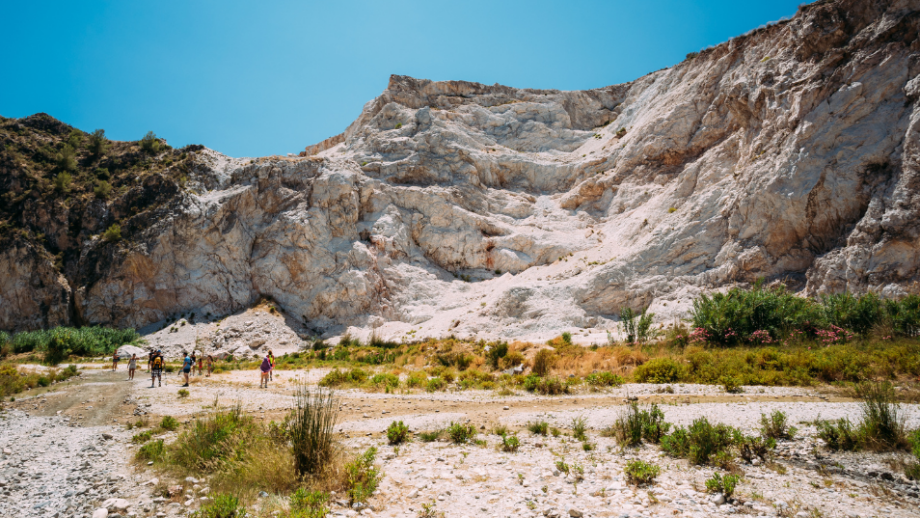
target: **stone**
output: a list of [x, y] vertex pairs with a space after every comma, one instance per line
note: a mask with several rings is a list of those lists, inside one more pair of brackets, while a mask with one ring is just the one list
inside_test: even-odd
[[97, 508], [97, 509], [93, 511], [92, 518], [106, 518], [109, 516], [109, 512], [107, 509], [103, 508]]
[[574, 508], [569, 508], [568, 511], [568, 515], [573, 518], [581, 518], [583, 517], [583, 513], [581, 510]]
[[102, 503], [102, 507], [106, 508], [110, 512], [116, 511], [123, 512], [127, 510], [131, 503], [128, 500], [120, 498], [112, 498], [107, 500]]

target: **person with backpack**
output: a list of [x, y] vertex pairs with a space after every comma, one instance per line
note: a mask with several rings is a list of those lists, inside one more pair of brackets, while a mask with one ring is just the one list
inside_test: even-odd
[[268, 356], [271, 366], [271, 368], [269, 372], [269, 380], [273, 382], [273, 372], [275, 365], [275, 358], [272, 351], [270, 349], [268, 352]]
[[155, 351], [157, 352], [152, 353], [150, 365], [151, 365], [151, 388], [154, 388], [154, 379], [162, 386], [162, 373], [164, 361], [160, 350]]
[[187, 352], [183, 362], [182, 372], [185, 383], [184, 383], [183, 387], [189, 387], [189, 377], [194, 361], [192, 357], [191, 358]]
[[272, 367], [271, 362], [267, 354], [263, 359], [260, 368], [261, 373], [260, 384], [260, 388], [267, 388], [269, 380], [270, 372]]

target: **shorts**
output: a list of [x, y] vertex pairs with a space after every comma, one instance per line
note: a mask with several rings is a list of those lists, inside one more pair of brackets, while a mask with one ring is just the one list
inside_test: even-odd
[[188, 374], [189, 372], [190, 374], [191, 368], [184, 368], [182, 372]]
[[162, 377], [162, 369], [159, 369], [155, 368], [151, 370], [151, 376], [159, 378]]

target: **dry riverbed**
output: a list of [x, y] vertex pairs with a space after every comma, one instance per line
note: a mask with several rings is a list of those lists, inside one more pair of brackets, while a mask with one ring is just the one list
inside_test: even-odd
[[[346, 445], [359, 449], [376, 445], [385, 478], [367, 508], [353, 509], [333, 495], [331, 514], [393, 517], [418, 516], [426, 503], [449, 517], [528, 517], [723, 516], [736, 515], [818, 517], [920, 516], [920, 487], [897, 471], [900, 454], [830, 453], [815, 436], [814, 419], [859, 418], [859, 403], [830, 389], [749, 387], [740, 395], [725, 394], [719, 387], [675, 384], [666, 393], [660, 385], [631, 385], [603, 392], [545, 398], [524, 393], [506, 396], [487, 391], [388, 394], [340, 390], [341, 410], [337, 431]], [[13, 403], [5, 403], [0, 425], [0, 517], [184, 516], [209, 499], [206, 480], [169, 480], [149, 467], [132, 463], [136, 448], [124, 424], [147, 415], [152, 424], [167, 414], [185, 422], [237, 404], [255, 418], [281, 420], [293, 403], [292, 388], [296, 382], [316, 383], [324, 374], [323, 370], [277, 372], [270, 389], [260, 389], [254, 372], [233, 372], [193, 379], [188, 398], [178, 398], [179, 377], [167, 374], [165, 386], [151, 389], [145, 371], [138, 372], [135, 382], [126, 381], [126, 374], [87, 364], [80, 378], [23, 394]], [[685, 425], [701, 415], [752, 432], [759, 426], [760, 414], [782, 409], [800, 430], [798, 439], [779, 443], [773, 463], [739, 466], [744, 478], [730, 502], [705, 492], [705, 481], [715, 470], [665, 456], [655, 446], [625, 451], [598, 432], [612, 423], [628, 398], [660, 403], [668, 422]], [[442, 428], [454, 421], [474, 424], [486, 445], [464, 445], [416, 440], [397, 448], [387, 445], [383, 431], [394, 420], [403, 420], [414, 433]], [[522, 427], [538, 419], [565, 431], [576, 417], [585, 417], [593, 450], [587, 451], [570, 436], [537, 436]], [[637, 458], [660, 465], [662, 473], [652, 486], [639, 488], [627, 483], [623, 471], [626, 463]], [[517, 431], [522, 444], [517, 454], [499, 451], [500, 438], [489, 431], [499, 424]], [[919, 405], [904, 405], [909, 427], [920, 427]], [[165, 485], [183, 485], [173, 498], [162, 498], [154, 489]], [[570, 468], [560, 472], [558, 461]], [[270, 494], [264, 502], [280, 499]]]

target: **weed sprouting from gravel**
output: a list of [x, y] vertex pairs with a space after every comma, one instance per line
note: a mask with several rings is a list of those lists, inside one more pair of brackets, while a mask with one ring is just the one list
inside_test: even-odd
[[379, 483], [381, 473], [379, 468], [374, 465], [376, 458], [377, 448], [371, 447], [352, 461], [346, 464], [345, 469], [347, 480], [347, 488], [346, 493], [349, 497], [352, 503], [366, 501], [376, 489]]
[[647, 485], [653, 483], [660, 473], [660, 468], [656, 465], [639, 460], [628, 463], [624, 470], [629, 482], [636, 485]]
[[438, 440], [443, 432], [442, 430], [434, 430], [436, 431], [423, 432], [419, 433], [419, 437], [421, 441], [426, 442], [433, 442]]
[[447, 433], [451, 440], [453, 442], [457, 444], [463, 444], [468, 442], [474, 438], [476, 434], [476, 431], [474, 426], [470, 424], [455, 423], [451, 422], [447, 429]]
[[534, 421], [526, 424], [526, 428], [532, 433], [538, 435], [546, 436], [549, 428], [548, 422], [544, 421]]
[[764, 438], [768, 438], [782, 440], [793, 440], [797, 432], [797, 428], [789, 425], [787, 415], [783, 412], [778, 410], [773, 412], [768, 416], [762, 413], [760, 418], [761, 426], [761, 434]]
[[632, 402], [625, 410], [621, 411], [613, 425], [603, 431], [602, 435], [615, 438], [620, 446], [631, 447], [639, 446], [643, 440], [652, 443], [658, 443], [670, 428], [670, 424], [664, 421], [664, 414], [656, 404], [652, 404], [646, 409], [640, 409], [637, 403]]
[[732, 474], [728, 474], [723, 477], [718, 473], [714, 473], [711, 478], [705, 482], [706, 487], [709, 492], [720, 493], [727, 499], [733, 496], [736, 487], [741, 478], [740, 476]]
[[571, 426], [573, 431], [573, 436], [576, 440], [583, 441], [587, 441], [588, 438], [586, 434], [587, 425], [586, 427], [587, 420], [582, 416], [578, 416], [580, 417], [573, 418]]
[[394, 421], [387, 429], [386, 434], [390, 445], [397, 445], [405, 442], [408, 438], [409, 429], [402, 421]]

